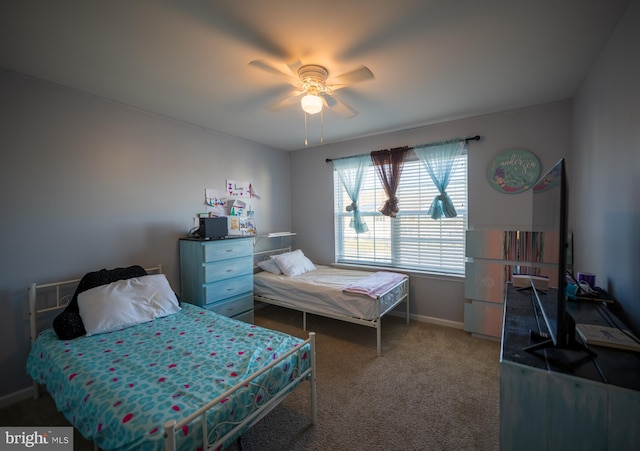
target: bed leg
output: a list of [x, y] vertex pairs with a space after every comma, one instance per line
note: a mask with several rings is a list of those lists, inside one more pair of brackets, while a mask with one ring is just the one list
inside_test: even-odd
[[176, 445], [175, 428], [176, 420], [170, 420], [164, 423], [164, 435], [165, 451], [175, 451]]
[[317, 424], [317, 398], [316, 383], [317, 379], [316, 364], [316, 351], [315, 332], [310, 332], [309, 337], [311, 340], [311, 354], [310, 352], [312, 370], [310, 383], [311, 385], [311, 398], [312, 420], [312, 424], [315, 425]]
[[306, 316], [306, 312], [303, 312], [303, 331], [306, 331], [307, 329]]
[[407, 281], [407, 296], [404, 302], [407, 306], [407, 327], [409, 324], [409, 318], [411, 315], [409, 312], [409, 281]]
[[405, 301], [406, 307], [406, 324], [409, 325], [410, 321], [410, 311], [409, 298], [408, 295]]
[[380, 357], [382, 353], [381, 350], [381, 318], [379, 318], [378, 321], [377, 328], [376, 326], [377, 336], [377, 356]]

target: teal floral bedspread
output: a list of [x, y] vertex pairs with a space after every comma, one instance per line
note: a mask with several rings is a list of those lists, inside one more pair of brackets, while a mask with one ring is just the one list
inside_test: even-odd
[[[172, 419], [179, 421], [294, 347], [300, 346], [303, 340], [286, 334], [237, 321], [191, 305], [183, 303], [181, 312], [114, 332], [66, 341], [59, 340], [51, 328], [40, 333], [28, 357], [27, 372], [35, 381], [46, 386], [58, 408], [83, 436], [93, 441], [102, 449], [164, 450], [163, 423]], [[223, 399], [207, 416], [210, 444], [221, 437], [257, 407], [263, 404], [291, 380], [310, 366], [309, 348], [306, 344], [303, 352], [293, 354], [254, 384], [246, 385], [230, 399]], [[201, 450], [201, 426], [198, 419], [177, 432], [178, 449], [183, 450]]]

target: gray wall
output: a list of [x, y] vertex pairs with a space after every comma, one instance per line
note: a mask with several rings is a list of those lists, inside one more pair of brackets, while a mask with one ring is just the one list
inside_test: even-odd
[[[562, 157], [570, 158], [568, 152], [571, 147], [571, 102], [567, 101], [528, 109], [506, 112], [425, 127], [413, 130], [380, 135], [293, 152], [291, 158], [292, 202], [293, 228], [298, 234], [294, 243], [319, 264], [331, 264], [334, 260], [333, 191], [332, 166], [325, 159], [365, 153], [380, 149], [440, 140], [458, 136], [464, 137], [479, 134], [483, 139], [479, 142], [470, 142], [469, 153], [469, 228], [522, 227], [529, 225], [531, 220], [530, 192], [512, 195], [501, 193], [490, 186], [486, 175], [487, 167], [494, 156], [502, 151], [514, 148], [527, 149], [538, 156], [543, 170], [548, 169]], [[462, 277], [434, 276], [415, 274], [411, 281], [410, 312], [424, 319], [460, 327], [463, 321], [464, 281]]]
[[576, 158], [573, 162], [572, 199], [580, 200], [571, 204], [576, 264], [576, 270], [596, 273], [598, 285], [608, 289], [618, 301], [617, 312], [636, 333], [640, 335], [640, 279], [636, 270], [640, 253], [640, 106], [640, 13], [640, 2], [634, 1], [630, 6], [589, 74], [576, 98], [574, 120], [574, 143]]
[[179, 291], [177, 239], [186, 235], [193, 224], [193, 215], [203, 210], [204, 188], [224, 188], [226, 178], [253, 182], [261, 198], [251, 200], [259, 232], [290, 230], [290, 173], [288, 153], [223, 135], [213, 133], [124, 107], [73, 91], [43, 83], [0, 69], [0, 197], [2, 206], [0, 228], [0, 299], [3, 313], [0, 319], [0, 397], [30, 385], [24, 369], [29, 337], [26, 289], [29, 282], [43, 283], [79, 277], [88, 271], [137, 264], [148, 266], [162, 262], [173, 289]]

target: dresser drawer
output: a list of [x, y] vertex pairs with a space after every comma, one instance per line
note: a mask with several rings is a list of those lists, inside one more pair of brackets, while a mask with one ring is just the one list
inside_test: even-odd
[[219, 302], [208, 304], [205, 307], [210, 310], [222, 315], [229, 317], [233, 317], [249, 311], [253, 309], [253, 293], [249, 293], [244, 295]]
[[203, 265], [204, 277], [204, 283], [210, 283], [215, 281], [219, 281], [230, 278], [253, 273], [253, 256], [243, 257], [230, 260], [225, 260], [214, 262], [210, 262]]
[[249, 274], [225, 280], [215, 282], [204, 285], [205, 295], [205, 303], [207, 304], [225, 299], [245, 293], [253, 291], [253, 274]]
[[203, 245], [203, 262], [211, 262], [246, 256], [252, 256], [253, 248], [253, 243], [252, 239], [225, 239], [227, 240], [212, 241]]

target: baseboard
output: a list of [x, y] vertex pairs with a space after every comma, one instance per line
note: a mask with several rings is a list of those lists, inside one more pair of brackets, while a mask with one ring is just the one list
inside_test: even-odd
[[[464, 325], [462, 322], [458, 322], [432, 317], [421, 315], [414, 314], [410, 314], [410, 320], [415, 321], [433, 324], [449, 327], [462, 330], [464, 329]], [[405, 318], [406, 316], [404, 312], [396, 311], [392, 311], [387, 314], [390, 315]]]
[[4, 396], [0, 397], [0, 408], [7, 407], [11, 405], [29, 398], [33, 396], [33, 387], [30, 387], [8, 394]]

